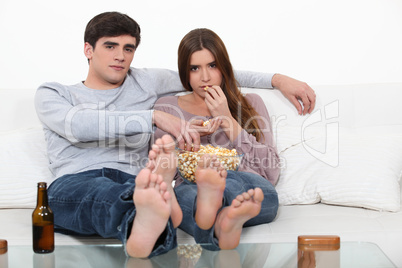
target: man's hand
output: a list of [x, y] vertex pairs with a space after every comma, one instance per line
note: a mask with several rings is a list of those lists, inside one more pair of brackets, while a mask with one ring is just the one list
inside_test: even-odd
[[[314, 109], [316, 101], [316, 95], [312, 88], [306, 83], [281, 74], [275, 74], [272, 79], [272, 86], [279, 89], [286, 98], [295, 106], [297, 110], [300, 115], [306, 115], [307, 113], [311, 113]], [[299, 101], [301, 101], [303, 105], [301, 105]]]
[[203, 122], [205, 121], [198, 119], [191, 120], [189, 123], [189, 127], [192, 129], [196, 130], [200, 135], [200, 136], [204, 136], [212, 134], [217, 131], [222, 123], [222, 120], [219, 118], [212, 118], [211, 120]]
[[176, 138], [179, 148], [185, 150], [192, 151], [190, 150], [198, 151], [200, 147], [200, 134], [196, 130], [192, 129], [188, 122], [170, 114], [161, 111], [155, 110], [153, 116], [153, 123], [159, 128], [166, 132], [171, 134]]

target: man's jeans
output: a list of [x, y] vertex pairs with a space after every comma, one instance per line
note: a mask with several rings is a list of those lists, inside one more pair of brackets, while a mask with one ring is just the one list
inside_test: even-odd
[[[54, 213], [54, 217], [55, 227], [57, 231], [69, 234], [86, 235], [99, 235], [105, 238], [116, 238], [122, 241], [125, 247], [128, 238], [131, 232], [132, 225], [136, 212], [133, 202], [133, 195], [135, 184], [135, 176], [114, 169], [102, 168], [104, 169], [91, 170], [76, 174], [65, 175], [57, 179], [50, 185], [48, 190], [49, 204]], [[177, 246], [176, 233], [170, 218], [166, 229], [162, 234], [152, 252], [150, 257], [164, 253], [176, 247]]]
[[[223, 208], [231, 205], [232, 201], [240, 194], [257, 187], [261, 188], [264, 194], [264, 200], [263, 200], [260, 213], [255, 217], [247, 221], [244, 225], [244, 227], [252, 226], [272, 222], [276, 216], [278, 208], [278, 198], [276, 190], [272, 184], [261, 176], [248, 172], [228, 171], [226, 182], [226, 185], [223, 196]], [[209, 250], [219, 250], [218, 241], [214, 234], [214, 227], [208, 230], [203, 230], [198, 227], [195, 221], [196, 202], [197, 192], [197, 185], [185, 181], [175, 188], [176, 197], [183, 212], [183, 220], [179, 228], [193, 236], [196, 242], [201, 244], [206, 243], [210, 245], [202, 245]]]

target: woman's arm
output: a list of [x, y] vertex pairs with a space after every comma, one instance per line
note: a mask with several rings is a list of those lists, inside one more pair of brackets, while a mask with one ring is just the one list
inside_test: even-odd
[[278, 179], [280, 170], [280, 161], [274, 141], [272, 127], [269, 115], [264, 103], [260, 96], [256, 94], [247, 94], [246, 99], [256, 111], [258, 114], [258, 123], [262, 131], [263, 135], [260, 141], [256, 140], [255, 136], [242, 129], [241, 133], [233, 143], [233, 145], [237, 151], [244, 154], [243, 160], [239, 170], [257, 173], [265, 178], [275, 185]]

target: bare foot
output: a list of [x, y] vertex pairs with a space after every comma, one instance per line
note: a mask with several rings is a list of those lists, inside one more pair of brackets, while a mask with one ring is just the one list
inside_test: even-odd
[[246, 192], [242, 194], [237, 196], [232, 202], [231, 206], [223, 208], [218, 215], [215, 225], [215, 234], [219, 241], [219, 247], [222, 249], [233, 249], [237, 247], [239, 243], [243, 225], [246, 221], [258, 215], [261, 209], [261, 202], [263, 201], [264, 197], [262, 190], [259, 188], [254, 188], [256, 189], [251, 189]]
[[152, 173], [160, 174], [167, 185], [167, 191], [171, 194], [172, 198], [172, 211], [171, 216], [174, 227], [177, 228], [180, 224], [182, 220], [183, 216], [182, 211], [179, 205], [177, 200], [173, 189], [172, 182], [176, 173], [177, 169], [177, 160], [175, 152], [175, 145], [174, 141], [170, 135], [165, 135], [161, 138], [156, 140], [149, 153], [149, 161], [147, 167], [151, 169]]
[[127, 252], [131, 257], [142, 258], [149, 256], [153, 249], [157, 240], [162, 232], [165, 230], [171, 211], [171, 195], [167, 190], [167, 186], [160, 175], [152, 174], [150, 169], [144, 168], [137, 176], [135, 181], [136, 185], [134, 191], [133, 198], [136, 209], [136, 213], [131, 232], [126, 245]]
[[223, 193], [226, 185], [226, 180], [227, 172], [221, 166], [220, 162], [215, 156], [203, 155], [201, 159], [199, 160], [195, 175], [197, 186], [197, 209], [195, 215], [195, 219], [198, 226], [202, 229], [206, 230], [211, 228], [215, 222], [216, 216], [218, 211], [222, 206]]

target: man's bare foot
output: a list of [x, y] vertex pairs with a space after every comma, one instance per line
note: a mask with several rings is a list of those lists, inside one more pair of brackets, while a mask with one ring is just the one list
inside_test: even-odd
[[134, 204], [136, 208], [136, 214], [133, 223], [132, 229], [126, 245], [127, 253], [132, 257], [141, 258], [148, 257], [152, 251], [158, 238], [166, 228], [171, 212], [171, 195], [167, 190], [167, 186], [160, 175], [152, 174], [150, 169], [144, 168], [137, 176], [135, 181], [136, 183], [133, 196]]
[[219, 161], [215, 156], [203, 155], [198, 163], [195, 175], [197, 186], [197, 209], [195, 215], [195, 221], [200, 228], [206, 230], [211, 228], [215, 222], [217, 213], [222, 206], [223, 193], [226, 185], [226, 180], [227, 172], [221, 165]]
[[231, 206], [223, 208], [218, 215], [215, 225], [215, 234], [219, 241], [219, 247], [222, 249], [233, 249], [237, 247], [240, 241], [240, 238], [243, 226], [246, 221], [258, 215], [261, 209], [261, 202], [263, 201], [264, 197], [262, 190], [259, 188], [254, 188], [256, 189], [251, 189], [236, 197], [232, 202]]
[[175, 145], [174, 141], [170, 135], [165, 135], [161, 138], [156, 140], [151, 149], [149, 153], [149, 161], [147, 167], [151, 169], [152, 173], [160, 174], [167, 185], [167, 189], [170, 193], [172, 197], [172, 211], [171, 216], [174, 227], [177, 228], [180, 224], [182, 220], [183, 216], [182, 211], [179, 205], [177, 200], [173, 189], [172, 182], [177, 171], [177, 160], [175, 152]]

